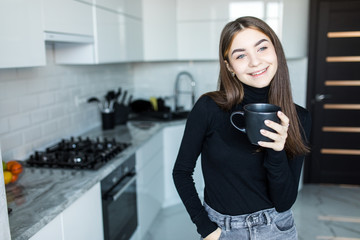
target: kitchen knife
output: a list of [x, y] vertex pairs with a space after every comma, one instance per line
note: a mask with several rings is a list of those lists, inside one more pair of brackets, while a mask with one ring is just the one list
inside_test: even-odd
[[123, 94], [122, 99], [120, 103], [120, 104], [124, 104], [125, 102], [125, 101], [127, 94], [127, 90], [125, 90]]
[[131, 106], [130, 105], [132, 101], [133, 95], [130, 95], [127, 103], [127, 106]]

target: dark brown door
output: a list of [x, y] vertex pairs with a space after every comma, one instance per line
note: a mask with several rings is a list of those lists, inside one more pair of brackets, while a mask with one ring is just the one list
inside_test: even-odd
[[310, 25], [308, 93], [308, 107], [312, 113], [313, 125], [311, 141], [312, 145], [312, 152], [310, 156], [305, 162], [305, 182], [316, 183], [360, 184], [360, 1], [325, 1], [317, 0], [311, 2], [311, 12]]

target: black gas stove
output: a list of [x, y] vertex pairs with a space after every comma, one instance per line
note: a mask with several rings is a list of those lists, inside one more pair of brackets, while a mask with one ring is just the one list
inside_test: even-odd
[[63, 139], [58, 143], [48, 148], [44, 151], [37, 151], [29, 157], [30, 158], [26, 161], [28, 166], [37, 167], [63, 168], [86, 169], [96, 170], [112, 159], [130, 145], [129, 143], [118, 142], [113, 139], [110, 140], [106, 138], [100, 140], [99, 138], [95, 139], [85, 138], [78, 137], [78, 138], [71, 137], [70, 139]]

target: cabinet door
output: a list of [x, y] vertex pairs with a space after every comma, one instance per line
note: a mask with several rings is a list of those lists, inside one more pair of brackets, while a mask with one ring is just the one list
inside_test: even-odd
[[48, 239], [55, 240], [63, 240], [62, 227], [62, 216], [61, 214], [59, 215], [49, 223], [33, 236], [28, 240], [50, 240]]
[[142, 239], [160, 210], [162, 206], [164, 193], [163, 180], [163, 144], [162, 133], [159, 133], [151, 139], [142, 147], [136, 152], [137, 170], [137, 192], [138, 214], [139, 226], [137, 234], [138, 234], [140, 239]]
[[100, 183], [98, 183], [77, 200], [68, 208], [62, 213], [63, 219], [63, 224], [64, 240], [82, 239], [91, 240], [100, 240], [104, 238], [103, 232], [102, 209]]
[[[165, 128], [163, 134], [164, 132], [164, 202], [163, 207], [168, 207], [182, 202], [178, 194], [173, 181], [172, 172], [178, 153], [182, 139], [185, 127], [184, 123], [183, 125], [174, 126]], [[195, 170], [193, 176], [196, 188], [200, 196], [203, 195], [203, 190], [204, 186], [201, 168], [200, 159], [198, 159]]]
[[124, 26], [121, 26], [121, 22], [124, 22], [124, 16], [117, 13], [100, 8], [96, 6], [96, 30], [97, 28], [95, 39], [96, 50], [95, 51], [97, 57], [98, 63], [104, 63], [119, 62], [125, 59], [125, 32]]
[[227, 21], [200, 21], [192, 22], [178, 22], [177, 26], [178, 28], [177, 32], [178, 54], [178, 60], [218, 60], [218, 48], [220, 37], [221, 32]]
[[23, 67], [43, 66], [46, 64], [45, 53], [45, 45], [43, 39], [41, 16], [41, 4], [40, 0], [1, 0], [0, 5], [0, 68]]
[[142, 16], [142, 0], [97, 0], [96, 2], [96, 6], [100, 6], [104, 8], [134, 17], [139, 18], [143, 17]]
[[124, 62], [142, 60], [142, 21], [138, 19], [135, 19], [119, 13], [102, 8], [96, 7], [96, 28], [97, 30], [95, 40], [96, 48], [96, 52], [98, 63]]
[[177, 41], [176, 34], [177, 36], [176, 25], [176, 0], [147, 0], [143, 2], [143, 21], [144, 61], [153, 61], [176, 60], [177, 56]]
[[235, 0], [231, 1], [227, 0], [182, 0], [177, 2], [177, 21], [187, 21], [222, 20], [226, 20], [229, 18], [230, 6], [230, 2], [235, 2], [240, 0]]
[[75, 34], [86, 35], [93, 36], [93, 28], [92, 7], [91, 5], [76, 1], [72, 0], [42, 0], [43, 6], [43, 11], [44, 31], [54, 32], [58, 33]]

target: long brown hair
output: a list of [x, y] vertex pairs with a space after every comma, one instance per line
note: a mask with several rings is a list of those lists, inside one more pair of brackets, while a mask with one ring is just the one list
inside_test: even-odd
[[207, 93], [218, 105], [221, 108], [226, 111], [230, 111], [233, 107], [242, 102], [244, 95], [244, 89], [242, 83], [227, 70], [226, 62], [230, 62], [228, 58], [228, 54], [233, 40], [237, 33], [238, 33], [244, 29], [249, 28], [260, 31], [269, 37], [275, 49], [278, 62], [278, 68], [276, 73], [270, 84], [269, 95], [269, 103], [280, 106], [285, 115], [289, 117], [290, 121], [290, 125], [288, 131], [288, 137], [285, 146], [285, 150], [289, 158], [293, 158], [295, 156], [305, 154], [309, 152], [309, 148], [307, 147], [302, 139], [301, 131], [303, 131], [298, 118], [295, 105], [293, 101], [291, 90], [289, 73], [285, 56], [281, 43], [274, 31], [263, 21], [254, 17], [241, 17], [227, 24], [222, 31], [219, 46], [219, 58], [220, 66], [218, 91]]

